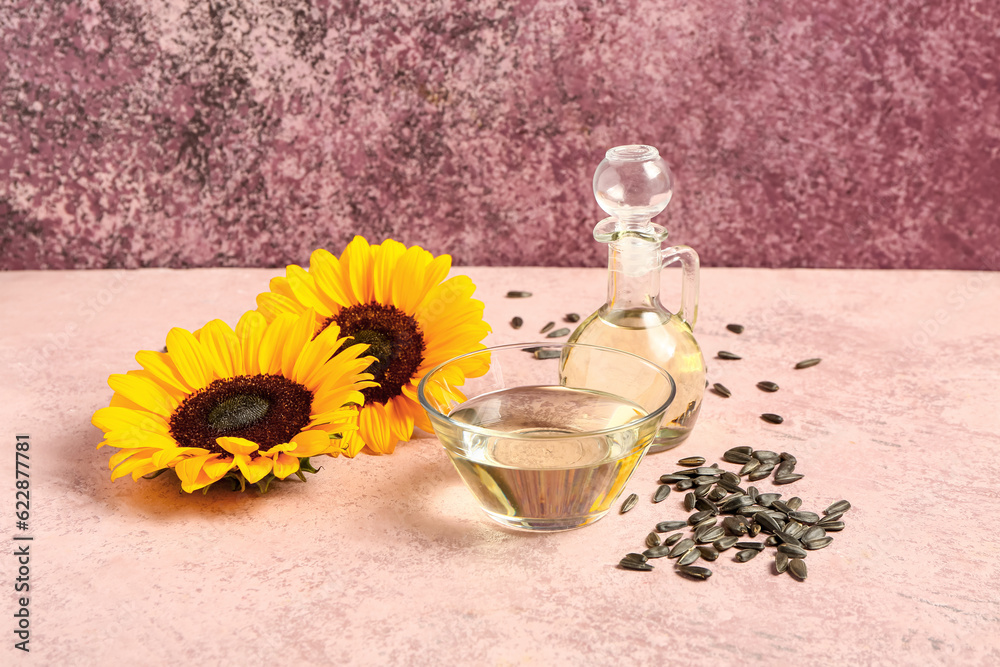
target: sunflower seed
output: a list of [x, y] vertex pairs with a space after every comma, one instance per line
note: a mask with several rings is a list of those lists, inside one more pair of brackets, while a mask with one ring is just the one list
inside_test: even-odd
[[828, 507], [824, 512], [825, 515], [842, 514], [851, 508], [851, 504], [846, 500], [839, 500]]
[[824, 524], [840, 520], [843, 515], [843, 512], [839, 512], [824, 516], [818, 523], [818, 525], [824, 525]]
[[832, 537], [825, 536], [820, 538], [804, 541], [802, 543], [803, 547], [808, 550], [816, 550], [824, 548], [834, 541]]
[[737, 513], [743, 516], [752, 516], [760, 512], [768, 511], [763, 507], [755, 504], [751, 504], [740, 508]]
[[736, 536], [745, 535], [747, 532], [747, 524], [743, 517], [728, 516], [722, 519], [722, 527], [732, 535]]
[[696, 486], [693, 493], [699, 499], [706, 497], [713, 487], [709, 484], [702, 485]]
[[741, 550], [752, 549], [758, 551], [762, 551], [765, 547], [763, 543], [757, 542], [737, 542], [735, 546], [736, 548]]
[[794, 520], [790, 520], [784, 525], [783, 531], [792, 537], [799, 538], [803, 535], [806, 530], [806, 526]]
[[707, 579], [712, 575], [712, 571], [706, 568], [697, 566], [682, 566], [675, 568], [677, 572], [688, 577], [701, 580]]
[[508, 299], [509, 298], [526, 298], [532, 296], [532, 292], [522, 291], [508, 291], [506, 295]]
[[697, 498], [694, 492], [687, 492], [684, 497], [684, 507], [686, 511], [692, 511], [696, 506]]
[[534, 353], [539, 350], [545, 349], [541, 347], [525, 347], [521, 349], [524, 352], [533, 354]]
[[747, 495], [749, 496], [756, 502], [760, 495], [758, 489], [754, 486], [749, 486], [747, 490]]
[[632, 560], [637, 562], [641, 562], [643, 563], [647, 561], [647, 557], [640, 553], [632, 553], [628, 553], [622, 560]]
[[752, 457], [765, 464], [777, 465], [780, 461], [780, 456], [775, 452], [767, 450], [756, 450], [752, 453]]
[[714, 516], [710, 516], [690, 526], [694, 529], [702, 528], [708, 526], [714, 526], [717, 522], [717, 518]]
[[795, 366], [795, 369], [802, 369], [817, 365], [821, 362], [821, 358], [813, 358], [798, 362]]
[[686, 527], [687, 523], [684, 521], [666, 521], [657, 523], [654, 530], [659, 533], [676, 531]]
[[797, 463], [797, 459], [791, 454], [783, 451], [780, 455], [781, 461], [788, 461], [793, 464]]
[[801, 546], [800, 540], [796, 537], [790, 534], [785, 531], [776, 531], [774, 535], [776, 537], [783, 543], [788, 544], [799, 547]]
[[712, 501], [707, 498], [698, 498], [695, 505], [696, 510], [709, 511], [714, 515], [718, 515], [720, 512], [719, 507]]
[[702, 544], [712, 543], [717, 540], [726, 536], [721, 526], [713, 526], [700, 529], [695, 534], [695, 539], [697, 543]]
[[780, 553], [784, 553], [794, 558], [805, 558], [807, 554], [805, 550], [801, 547], [790, 544], [785, 543], [778, 545], [777, 549]]
[[693, 472], [698, 476], [707, 476], [716, 477], [724, 475], [724, 471], [716, 467], [699, 467], [695, 468]]
[[712, 543], [714, 547], [719, 552], [727, 550], [735, 545], [738, 540], [738, 538], [734, 536], [727, 536], [719, 539]]
[[619, 566], [624, 569], [636, 571], [650, 571], [654, 569], [652, 565], [645, 562], [640, 562], [624, 558], [619, 562]]
[[754, 537], [758, 536], [761, 531], [761, 526], [756, 523], [752, 523], [748, 525], [748, 534], [750, 537]]
[[689, 538], [685, 538], [676, 543], [670, 551], [668, 556], [672, 558], [678, 557], [692, 549], [696, 546], [694, 541]]
[[826, 531], [820, 526], [816, 525], [809, 528], [802, 534], [800, 538], [802, 542], [805, 542], [826, 537]]
[[715, 502], [722, 500], [728, 493], [720, 487], [716, 486], [711, 489], [711, 490], [707, 496], [707, 498]]
[[785, 420], [781, 416], [776, 414], [770, 413], [764, 413], [759, 416], [765, 421], [774, 424], [780, 424]]
[[675, 490], [680, 491], [684, 491], [693, 487], [695, 484], [693, 480], [689, 478], [678, 481], [675, 485]]
[[663, 545], [668, 546], [673, 546], [683, 538], [683, 534], [678, 532], [679, 533], [675, 533], [664, 539]]
[[795, 465], [797, 464], [787, 461], [781, 461], [777, 466], [775, 473], [777, 477], [789, 475], [794, 473]]
[[725, 327], [730, 331], [737, 334], [741, 334], [744, 330], [744, 326], [740, 324], [729, 324]]
[[669, 554], [670, 548], [661, 544], [657, 546], [649, 548], [642, 553], [648, 558], [660, 558], [665, 557]]
[[771, 474], [773, 467], [766, 465], [762, 465], [748, 475], [747, 479], [751, 481], [757, 481], [768, 478]]
[[680, 459], [676, 464], [687, 467], [696, 467], [703, 466], [706, 460], [704, 457], [697, 456], [693, 457], [689, 457]]
[[674, 473], [670, 474], [663, 474], [659, 479], [660, 484], [668, 484], [673, 483], [684, 480], [690, 479], [689, 475], [683, 474], [685, 475]]
[[816, 513], [805, 511], [792, 511], [789, 516], [793, 519], [803, 524], [812, 525], [818, 522], [821, 518]]
[[736, 561], [741, 563], [746, 562], [756, 557], [759, 551], [755, 549], [744, 549], [736, 553], [735, 558]]
[[789, 558], [788, 571], [795, 577], [800, 580], [805, 580], [807, 577], [807, 567], [804, 561], [800, 558]]
[[677, 566], [688, 566], [700, 559], [701, 555], [700, 551], [696, 548], [690, 550], [681, 556], [677, 561]]
[[752, 459], [742, 466], [738, 474], [741, 476], [749, 474], [755, 471], [761, 464], [759, 460], [755, 458], [750, 458]]
[[580, 315], [576, 313], [569, 313], [564, 316], [564, 321], [572, 323], [578, 322], [580, 319]]
[[717, 482], [716, 477], [705, 475], [704, 475], [693, 478], [694, 483], [699, 486], [706, 485], [711, 485]]
[[661, 540], [659, 536], [656, 532], [652, 532], [647, 535], [645, 542], [647, 547], [656, 547], [661, 545]]
[[757, 503], [763, 506], [767, 507], [771, 507], [773, 502], [781, 497], [781, 494], [775, 493], [765, 493], [759, 495], [757, 499]]
[[709, 545], [705, 545], [696, 547], [699, 552], [700, 552], [701, 558], [707, 561], [715, 561], [719, 557], [719, 553], [713, 546]]
[[771, 508], [780, 512], [786, 515], [790, 514], [793, 511], [784, 501], [778, 500], [774, 500], [771, 504]]
[[763, 391], [770, 392], [775, 392], [779, 390], [779, 385], [771, 381], [759, 381], [756, 386]]
[[536, 359], [550, 359], [559, 358], [561, 354], [560, 350], [554, 349], [540, 349], [536, 351], [535, 350], [534, 355]]
[[774, 519], [769, 513], [762, 513], [755, 514], [754, 521], [763, 528], [772, 533], [775, 533], [783, 529], [783, 524]]
[[561, 328], [551, 332], [546, 336], [549, 338], [553, 338], [565, 336], [569, 335], [570, 331], [568, 328]]
[[538, 332], [541, 333], [545, 333], [552, 329], [555, 325], [555, 322], [551, 321], [550, 321]]
[[671, 490], [669, 485], [664, 484], [659, 486], [656, 490], [653, 496], [652, 501], [653, 503], [657, 503], [661, 502], [667, 498]]
[[783, 573], [788, 568], [789, 558], [787, 554], [781, 553], [780, 552], [775, 555], [775, 560], [774, 562], [776, 573], [779, 574]]
[[620, 513], [624, 514], [633, 508], [637, 504], [638, 500], [638, 494], [632, 493], [624, 501], [621, 506]]
[[792, 497], [786, 501], [786, 505], [792, 510], [797, 510], [801, 507], [802, 503], [802, 499], [798, 497]]
[[823, 527], [827, 532], [838, 532], [844, 529], [845, 525], [843, 521], [832, 521], [828, 523], [821, 522], [816, 525]]
[[720, 383], [714, 383], [712, 386], [713, 390], [718, 394], [727, 398], [732, 396], [731, 391], [726, 387]]
[[730, 463], [739, 464], [744, 464], [749, 461], [751, 457], [749, 452], [737, 451], [737, 449], [744, 449], [742, 448], [735, 448], [724, 453], [722, 459]]
[[742, 359], [742, 357], [731, 352], [725, 351], [719, 351], [717, 354], [718, 358], [726, 360], [738, 360]]
[[731, 500], [724, 502], [720, 507], [721, 512], [732, 512], [754, 504], [752, 498], [743, 495], [733, 496]]
[[738, 484], [728, 481], [724, 481], [720, 480], [718, 483], [718, 486], [731, 493], [741, 495], [745, 495], [745, 491]]
[[776, 535], [770, 535], [765, 539], [764, 544], [766, 546], [776, 546], [781, 543], [780, 538]]
[[729, 449], [726, 453], [735, 452], [744, 454], [749, 455], [753, 452], [753, 448], [750, 446], [737, 446]]
[[688, 525], [692, 526], [703, 521], [707, 519], [713, 518], [712, 513], [706, 510], [702, 510], [701, 512], [696, 512], [688, 517]]
[[796, 473], [780, 476], [776, 475], [773, 480], [774, 484], [780, 485], [789, 484], [797, 481], [803, 478], [804, 475]]
[[523, 324], [523, 318], [515, 316], [510, 322], [510, 326], [514, 329], [520, 329]]

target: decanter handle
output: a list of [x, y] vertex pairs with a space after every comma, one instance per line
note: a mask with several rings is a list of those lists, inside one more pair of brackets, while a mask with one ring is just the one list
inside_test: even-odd
[[661, 268], [680, 262], [682, 269], [681, 307], [677, 314], [693, 329], [697, 318], [697, 306], [699, 290], [699, 274], [700, 260], [695, 250], [688, 246], [674, 246], [662, 250], [662, 259]]

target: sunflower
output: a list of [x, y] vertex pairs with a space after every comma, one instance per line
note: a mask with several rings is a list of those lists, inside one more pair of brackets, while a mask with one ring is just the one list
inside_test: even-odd
[[[365, 444], [375, 454], [391, 453], [399, 441], [409, 441], [415, 426], [432, 433], [431, 423], [417, 400], [417, 386], [424, 375], [436, 365], [458, 355], [486, 347], [480, 342], [492, 330], [482, 319], [484, 304], [471, 298], [476, 286], [463, 274], [445, 280], [452, 264], [450, 255], [434, 256], [424, 249], [390, 240], [374, 246], [358, 235], [347, 246], [339, 259], [323, 248], [311, 253], [309, 271], [295, 265], [287, 266], [286, 277], [276, 277], [270, 281], [270, 292], [257, 295], [258, 310], [269, 321], [288, 313], [316, 312], [317, 331], [337, 325], [343, 335], [370, 346], [367, 352], [377, 358], [368, 369], [378, 386], [362, 390], [365, 401], [358, 415], [358, 439], [344, 450], [346, 455], [355, 456]], [[465, 374], [455, 382], [484, 373], [486, 369], [470, 363], [460, 370]]]
[[140, 351], [135, 358], [144, 369], [109, 376], [108, 384], [115, 392], [109, 406], [96, 411], [91, 422], [106, 433], [102, 445], [119, 448], [109, 461], [113, 480], [129, 474], [134, 479], [173, 468], [188, 493], [227, 477], [243, 488], [250, 482], [264, 491], [273, 479], [283, 479], [302, 470], [315, 472], [307, 458], [322, 454], [337, 456], [344, 448], [353, 449], [358, 407], [364, 400], [362, 392], [374, 385], [366, 371], [373, 358], [364, 355], [367, 346], [355, 343], [341, 350], [347, 341], [335, 325], [315, 336], [315, 313], [306, 309], [301, 315], [283, 314], [268, 322], [255, 310], [244, 314], [234, 330], [218, 319], [193, 334], [181, 328], [171, 329], [166, 338], [168, 352]]

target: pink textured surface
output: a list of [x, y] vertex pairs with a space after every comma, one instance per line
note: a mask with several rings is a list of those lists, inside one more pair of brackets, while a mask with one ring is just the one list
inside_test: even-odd
[[0, 269], [61, 268], [272, 266], [303, 262], [316, 246], [338, 251], [357, 232], [376, 242], [388, 237], [453, 255], [461, 265], [598, 266], [605, 258], [589, 233], [600, 214], [589, 188], [593, 170], [609, 146], [641, 142], [657, 145], [678, 175], [678, 194], [665, 218], [675, 240], [698, 248], [706, 265], [998, 269], [996, 215], [1000, 202], [1000, 53], [996, 48], [1000, 11], [994, 1], [903, 0], [734, 2], [727, 0], [684, 0], [469, 2], [194, 1], [5, 2], [0, 29]]
[[[0, 273], [0, 308], [10, 318], [0, 334], [0, 416], [6, 448], [0, 464], [12, 507], [13, 436], [31, 434], [31, 634], [32, 665], [262, 664], [278, 659], [292, 665], [589, 664], [732, 664], [887, 664], [996, 665], [1000, 660], [1000, 540], [991, 523], [1000, 510], [995, 461], [1000, 441], [995, 389], [1000, 375], [999, 273], [953, 272], [710, 269], [703, 272], [701, 318], [696, 330], [709, 364], [709, 378], [732, 389], [732, 399], [707, 395], [696, 431], [679, 449], [645, 458], [626, 490], [643, 498], [636, 508], [575, 532], [547, 535], [519, 534], [495, 526], [476, 508], [434, 437], [425, 434], [388, 457], [327, 460], [307, 484], [281, 484], [265, 497], [213, 489], [207, 496], [182, 494], [167, 476], [139, 483], [111, 482], [90, 415], [110, 399], [105, 376], [134, 367], [134, 351], [160, 347], [170, 326], [196, 327], [213, 317], [235, 320], [274, 272], [256, 269]], [[805, 479], [780, 491], [805, 499], [804, 509], [820, 510], [841, 497], [855, 505], [830, 548], [809, 554], [807, 582], [771, 575], [769, 556], [738, 565], [725, 553], [707, 583], [680, 579], [663, 560], [652, 573], [625, 572], [614, 565], [661, 520], [684, 517], [678, 492], [659, 505], [649, 503], [659, 474], [671, 471], [680, 455], [703, 455], [713, 460], [738, 443], [795, 453]], [[600, 269], [469, 268], [498, 344], [531, 340], [544, 323], [572, 310], [583, 315], [603, 300], [605, 275]], [[0, 572], [9, 583], [15, 570], [9, 514]], [[764, 410], [782, 413], [786, 423], [773, 427], [756, 418]], [[765, 378], [780, 383], [781, 391], [767, 395], [753, 386]], [[794, 372], [795, 361], [822, 356], [817, 367]], [[744, 355], [737, 363], [713, 358], [719, 348]], [[531, 299], [505, 299], [508, 289], [532, 290]], [[3, 600], [9, 626], [15, 596], [9, 589]], [[724, 330], [729, 321], [747, 326], [739, 337]], [[505, 324], [516, 314], [526, 321], [520, 332]], [[8, 634], [4, 664], [17, 662]]]

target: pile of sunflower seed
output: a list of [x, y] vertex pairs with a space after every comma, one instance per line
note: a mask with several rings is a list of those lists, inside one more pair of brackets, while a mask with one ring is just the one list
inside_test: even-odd
[[[703, 580], [713, 575], [711, 569], [693, 564], [700, 560], [711, 562], [717, 560], [722, 552], [736, 547], [734, 561], [747, 562], [769, 547], [775, 547], [774, 570], [776, 574], [788, 572], [800, 581], [807, 578], [806, 558], [808, 551], [823, 549], [834, 541], [827, 533], [844, 530], [842, 515], [852, 507], [847, 500], [837, 501], [824, 510], [822, 518], [818, 513], [801, 510], [802, 500], [796, 496], [783, 501], [780, 493], [761, 493], [755, 486], [741, 487], [744, 475], [750, 482], [762, 480], [774, 473], [774, 484], [789, 484], [803, 477], [793, 471], [797, 462], [793, 455], [741, 446], [726, 451], [722, 458], [727, 462], [743, 465], [738, 474], [722, 470], [716, 463], [706, 468], [704, 457], [688, 457], [677, 462], [685, 468], [660, 477], [660, 485], [653, 497], [653, 502], [662, 502], [669, 494], [671, 484], [676, 491], [685, 491], [684, 508], [691, 513], [686, 520], [665, 521], [658, 523], [645, 539], [647, 549], [640, 553], [629, 553], [618, 563], [622, 569], [650, 572], [654, 567], [648, 560], [665, 557], [676, 560], [675, 572], [686, 577]], [[639, 496], [632, 494], [622, 503], [621, 512], [626, 512], [636, 505]], [[750, 541], [762, 533], [768, 536], [762, 541]], [[686, 538], [681, 531], [689, 527], [692, 535]]]

